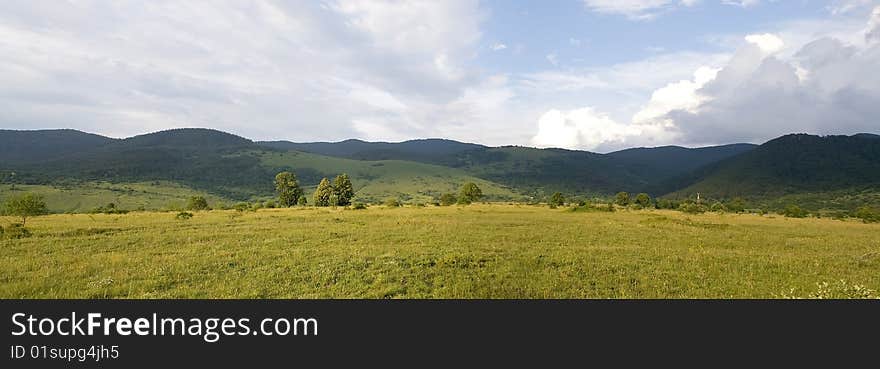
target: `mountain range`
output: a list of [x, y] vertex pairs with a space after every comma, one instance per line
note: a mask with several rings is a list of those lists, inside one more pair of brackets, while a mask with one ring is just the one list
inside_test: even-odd
[[345, 172], [351, 176], [360, 201], [381, 201], [391, 196], [406, 201], [428, 201], [469, 181], [479, 184], [490, 200], [523, 201], [544, 199], [557, 190], [570, 196], [605, 197], [620, 191], [648, 193], [655, 197], [686, 198], [698, 193], [707, 198], [725, 199], [740, 197], [756, 201], [828, 193], [837, 196], [880, 192], [880, 136], [869, 134], [842, 136], [786, 135], [759, 145], [739, 144], [694, 148], [671, 146], [630, 149], [604, 154], [585, 151], [514, 146], [492, 147], [443, 139], [423, 139], [395, 143], [354, 140], [305, 143], [282, 141], [257, 142], [217, 130], [189, 128], [169, 130], [122, 139], [116, 139], [74, 130], [0, 131], [0, 182], [22, 186], [76, 186], [99, 182], [122, 183], [170, 183], [233, 201], [272, 197], [274, 173], [284, 170], [293, 170], [306, 188], [315, 186], [321, 178]]

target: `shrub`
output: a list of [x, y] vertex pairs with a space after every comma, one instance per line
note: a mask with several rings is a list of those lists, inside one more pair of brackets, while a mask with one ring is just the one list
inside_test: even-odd
[[240, 203], [234, 204], [232, 208], [240, 212], [242, 212], [249, 209], [249, 205], [246, 203], [242, 203], [244, 202]]
[[206, 199], [202, 196], [192, 196], [188, 201], [186, 208], [188, 210], [194, 211], [209, 210], [209, 206]]
[[565, 202], [565, 198], [562, 193], [558, 192], [555, 192], [550, 198], [549, 202], [550, 208], [554, 208], [558, 206], [563, 206]]
[[456, 195], [451, 193], [442, 194], [439, 200], [440, 205], [445, 206], [449, 206], [455, 204], [457, 201]]
[[652, 201], [650, 197], [647, 193], [639, 193], [636, 197], [634, 203], [640, 208], [647, 208], [651, 206]]
[[681, 204], [678, 209], [684, 213], [693, 214], [698, 214], [705, 213], [708, 209], [703, 205], [690, 202], [686, 202]]
[[193, 213], [187, 212], [183, 211], [185, 212], [180, 212], [176, 215], [176, 219], [181, 220], [187, 220], [192, 218], [193, 217]]
[[357, 202], [359, 203], [354, 203], [352, 207], [355, 210], [360, 210], [367, 209], [367, 207], [365, 204], [361, 203]]
[[274, 201], [267, 201], [264, 203], [264, 207], [269, 208], [276, 208], [277, 206], [276, 202]]
[[797, 218], [805, 218], [808, 214], [807, 212], [796, 205], [788, 205], [784, 210], [782, 214], [786, 217]]
[[21, 224], [19, 223], [13, 223], [8, 227], [4, 230], [1, 226], [0, 229], [0, 238], [11, 239], [18, 239], [30, 237], [32, 235], [30, 231]]
[[867, 223], [880, 222], [880, 210], [868, 206], [864, 206], [857, 209], [853, 215], [857, 218], [861, 219], [863, 222]]
[[300, 206], [305, 206], [308, 204], [307, 199], [304, 195], [302, 196], [300, 196], [297, 202], [297, 205]]
[[630, 203], [630, 197], [628, 193], [626, 192], [620, 192], [615, 195], [615, 198], [614, 203], [621, 206], [628, 206]]
[[384, 205], [388, 207], [397, 207], [401, 206], [400, 202], [396, 199], [392, 198], [388, 198], [390, 199], [385, 200], [383, 204]]
[[716, 202], [711, 205], [710, 210], [714, 212], [722, 213], [726, 211], [728, 209], [720, 202]]

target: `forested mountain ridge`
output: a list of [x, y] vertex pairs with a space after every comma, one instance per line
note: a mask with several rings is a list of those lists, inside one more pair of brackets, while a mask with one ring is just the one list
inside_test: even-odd
[[320, 179], [346, 171], [371, 199], [387, 197], [424, 199], [452, 189], [460, 181], [481, 181], [499, 199], [540, 199], [557, 191], [571, 195], [606, 196], [622, 191], [686, 197], [695, 192], [718, 198], [743, 197], [764, 198], [798, 193], [880, 188], [880, 136], [869, 134], [839, 136], [785, 135], [761, 145], [737, 144], [698, 148], [675, 147], [635, 148], [605, 154], [563, 149], [544, 149], [516, 146], [492, 147], [441, 139], [417, 140], [393, 143], [350, 140], [334, 143], [255, 142], [242, 137], [211, 129], [176, 129], [121, 139], [114, 139], [72, 130], [21, 131], [0, 130], [0, 182], [23, 184], [69, 184], [86, 181], [106, 181], [115, 183], [169, 181], [232, 199], [245, 199], [273, 195], [272, 179], [279, 170], [291, 170], [297, 173], [304, 186], [314, 186]]

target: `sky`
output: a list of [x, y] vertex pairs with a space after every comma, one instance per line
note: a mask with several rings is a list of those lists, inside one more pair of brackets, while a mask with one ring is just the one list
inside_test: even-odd
[[7, 0], [0, 2], [0, 129], [72, 128], [113, 137], [127, 137], [171, 128], [194, 127], [214, 128], [256, 140], [337, 141], [351, 138], [393, 142], [418, 138], [444, 138], [496, 146], [511, 145], [564, 148], [606, 152], [629, 147], [675, 145], [692, 147], [740, 142], [761, 143], [787, 133], [850, 134], [880, 130], [880, 0], [572, 0], [568, 1], [472, 0], [417, 1], [349, 0], [301, 1], [243, 0], [190, 1]]

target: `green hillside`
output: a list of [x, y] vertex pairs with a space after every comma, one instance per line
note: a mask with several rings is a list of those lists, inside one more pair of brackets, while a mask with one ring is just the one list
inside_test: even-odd
[[182, 208], [191, 196], [204, 196], [213, 207], [232, 201], [174, 183], [159, 181], [154, 182], [124, 183], [90, 182], [78, 183], [74, 185], [17, 185], [13, 188], [9, 185], [0, 185], [0, 204], [9, 196], [25, 193], [35, 193], [43, 196], [46, 201], [49, 211], [55, 213], [88, 212], [111, 203], [115, 204], [118, 209], [129, 210], [157, 210]]
[[774, 139], [742, 155], [710, 165], [682, 180], [685, 186], [669, 196], [674, 197], [689, 196], [698, 192], [708, 197], [722, 198], [741, 197], [761, 200], [786, 198], [790, 200], [812, 198], [811, 202], [824, 202], [830, 204], [844, 204], [857, 205], [859, 200], [846, 200], [853, 197], [870, 200], [876, 197], [869, 194], [880, 191], [880, 141], [877, 136], [864, 134], [849, 136], [818, 136], [802, 134], [793, 134]]
[[604, 195], [621, 191], [661, 193], [661, 186], [668, 179], [706, 165], [751, 150], [755, 145], [739, 144], [694, 149], [671, 146], [655, 148], [637, 148], [606, 154], [600, 154], [583, 151], [558, 149], [541, 149], [517, 146], [489, 147], [446, 140], [408, 140], [400, 143], [375, 143], [356, 140], [349, 140], [333, 143], [294, 143], [283, 141], [258, 143], [276, 149], [302, 151], [334, 157], [362, 160], [404, 160], [443, 165], [462, 169], [473, 175], [524, 191], [536, 196], [557, 191]]
[[258, 156], [267, 168], [284, 169], [293, 170], [305, 186], [315, 186], [322, 176], [330, 178], [340, 173], [346, 173], [350, 175], [355, 186], [356, 195], [355, 199], [360, 201], [375, 202], [390, 198], [397, 198], [401, 200], [422, 202], [430, 201], [444, 193], [456, 193], [462, 184], [472, 181], [478, 185], [489, 200], [521, 200], [522, 196], [510, 188], [472, 176], [459, 169], [421, 163], [397, 160], [366, 161], [329, 157], [308, 153], [292, 151], [281, 152], [259, 151], [242, 154]]

